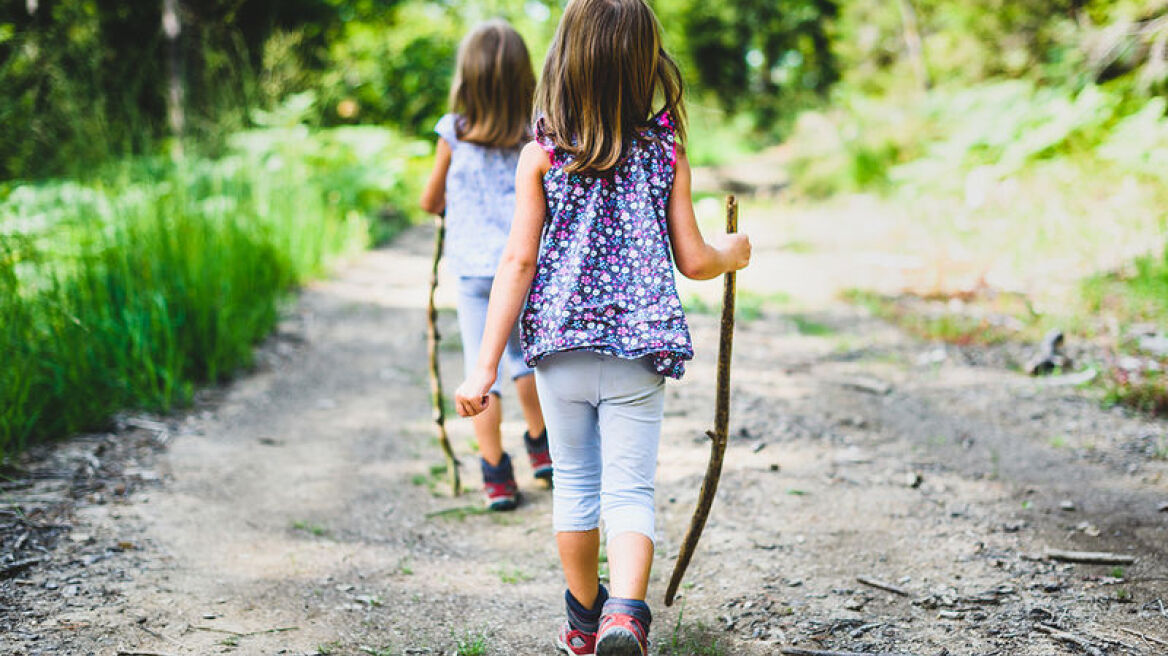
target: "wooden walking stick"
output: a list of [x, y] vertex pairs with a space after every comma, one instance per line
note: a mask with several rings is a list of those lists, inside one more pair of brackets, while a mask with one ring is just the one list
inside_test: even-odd
[[[736, 277], [735, 272], [727, 272], [724, 277], [724, 286], [717, 368], [717, 380], [714, 430], [706, 432], [711, 440], [711, 454], [693, 517], [682, 545], [666, 591], [665, 604], [671, 606], [678, 588], [696, 548], [713, 503], [721, 473], [728, 437], [730, 382], [730, 370], [734, 324]], [[737, 232], [738, 205], [732, 194], [726, 201], [726, 228], [728, 233]]]
[[434, 251], [429, 288], [428, 313], [428, 342], [430, 387], [434, 421], [436, 425], [439, 442], [445, 456], [453, 496], [458, 496], [461, 491], [459, 464], [449, 440], [445, 425], [444, 398], [441, 381], [438, 357], [440, 336], [437, 326], [437, 311], [435, 297], [438, 281], [438, 266], [443, 253], [445, 230], [445, 220], [443, 215], [436, 220]]

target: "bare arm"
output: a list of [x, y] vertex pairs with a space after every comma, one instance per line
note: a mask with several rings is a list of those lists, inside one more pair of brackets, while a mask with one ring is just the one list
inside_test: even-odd
[[455, 406], [461, 416], [472, 416], [484, 411], [489, 401], [488, 392], [495, 379], [499, 362], [509, 336], [521, 310], [535, 273], [541, 235], [546, 213], [546, 201], [543, 190], [542, 177], [551, 166], [546, 154], [536, 143], [530, 143], [522, 151], [516, 174], [516, 207], [508, 240], [492, 286], [483, 336], [475, 371], [455, 392]]
[[691, 170], [686, 155], [679, 152], [677, 160], [673, 187], [667, 210], [667, 221], [674, 258], [678, 270], [688, 278], [699, 280], [711, 279], [726, 272], [743, 268], [750, 262], [750, 241], [744, 234], [724, 235], [717, 245], [710, 244], [702, 236], [694, 214], [691, 192]]
[[419, 203], [422, 209], [429, 213], [439, 215], [444, 212], [446, 203], [445, 196], [446, 177], [451, 160], [451, 148], [445, 139], [439, 138], [436, 149], [434, 166], [423, 190]]

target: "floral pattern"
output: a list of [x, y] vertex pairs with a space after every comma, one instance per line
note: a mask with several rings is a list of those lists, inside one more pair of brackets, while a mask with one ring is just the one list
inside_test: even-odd
[[486, 147], [458, 139], [456, 127], [459, 117], [454, 114], [445, 114], [437, 124], [434, 131], [447, 142], [453, 152], [446, 179], [446, 216], [447, 232], [446, 259], [455, 273], [462, 277], [490, 277], [495, 275], [510, 229], [515, 207], [515, 175], [521, 148], [502, 149]]
[[537, 125], [536, 140], [548, 154], [553, 167], [542, 178], [548, 211], [536, 271], [521, 319], [521, 336], [528, 365], [533, 367], [545, 355], [566, 350], [586, 349], [629, 359], [646, 357], [659, 374], [679, 379], [693, 353], [690, 335], [675, 283], [666, 216], [667, 205], [673, 183], [675, 159], [674, 129], [668, 114], [661, 114], [629, 149], [615, 169], [604, 177], [565, 172], [563, 166], [572, 159]]

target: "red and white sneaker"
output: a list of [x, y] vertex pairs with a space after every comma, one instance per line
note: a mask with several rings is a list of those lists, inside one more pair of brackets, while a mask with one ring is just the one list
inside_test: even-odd
[[483, 490], [485, 503], [488, 509], [494, 511], [506, 511], [513, 510], [517, 507], [519, 499], [519, 492], [514, 476], [509, 455], [504, 453], [502, 459], [498, 465], [493, 466], [480, 458], [483, 477]]
[[633, 615], [622, 613], [612, 613], [601, 616], [599, 630], [596, 636], [595, 656], [647, 656], [648, 652], [647, 630]]
[[596, 633], [585, 633], [572, 628], [569, 622], [565, 621], [556, 637], [555, 644], [560, 652], [574, 656], [595, 656]]

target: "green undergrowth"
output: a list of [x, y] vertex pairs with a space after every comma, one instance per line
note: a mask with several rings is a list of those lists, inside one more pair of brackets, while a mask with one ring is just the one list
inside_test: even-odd
[[[999, 344], [1026, 336], [1039, 334], [1033, 319], [1026, 316], [1027, 324], [1018, 319], [1023, 326], [1022, 330], [1008, 328], [985, 317], [975, 317], [959, 312], [942, 311], [930, 312], [925, 309], [930, 299], [910, 295], [894, 297], [854, 288], [842, 294], [844, 300], [865, 307], [874, 315], [896, 325], [919, 339], [943, 342], [962, 346]], [[1005, 311], [1011, 316], [1020, 309], [1015, 307]]]
[[694, 624], [683, 624], [684, 610], [684, 604], [679, 611], [677, 619], [670, 635], [662, 640], [660, 649], [663, 656], [721, 656], [728, 653], [715, 632], [701, 622]]
[[1137, 258], [1123, 270], [1100, 274], [1087, 278], [1083, 285], [1083, 299], [1086, 310], [1096, 314], [1107, 313], [1122, 315], [1132, 321], [1148, 321], [1168, 326], [1168, 247], [1159, 257], [1149, 255]]
[[[1098, 338], [1109, 339], [1111, 354], [1096, 382], [1108, 401], [1155, 414], [1168, 414], [1168, 381], [1157, 371], [1132, 372], [1118, 366], [1122, 357], [1156, 358], [1140, 351], [1129, 329], [1140, 322], [1168, 332], [1168, 252], [1161, 256], [1168, 218], [1168, 99], [1135, 92], [1128, 79], [1074, 89], [1042, 85], [1028, 80], [991, 80], [963, 87], [940, 87], [930, 92], [872, 97], [840, 90], [832, 110], [803, 115], [792, 138], [792, 176], [796, 193], [806, 199], [857, 192], [873, 194], [895, 210], [899, 228], [916, 236], [918, 250], [925, 234], [941, 257], [952, 251], [1023, 280], [1053, 275], [1045, 262], [1066, 261], [1074, 294], [1039, 313], [1027, 299], [1015, 294], [976, 293], [969, 297], [882, 296], [864, 291], [851, 291], [847, 298], [922, 339], [962, 345], [992, 345], [1010, 341], [1037, 342], [1048, 329], [1059, 328], [1071, 339]], [[1150, 253], [1115, 270], [1098, 273], [1141, 244], [1147, 244]]]
[[1127, 175], [1168, 181], [1168, 122], [1165, 97], [1141, 97], [1122, 84], [1085, 86], [1079, 91], [1040, 86], [1028, 80], [993, 80], [970, 86], [941, 87], [924, 94], [869, 96], [842, 88], [836, 95], [831, 110], [801, 114], [789, 142], [792, 151], [791, 172], [796, 193], [817, 198], [845, 192], [874, 191], [907, 196], [942, 193], [977, 195], [980, 187], [1014, 177], [1043, 162], [1072, 159], [1097, 163], [1087, 174]]
[[[1162, 333], [1168, 333], [1168, 247], [1161, 257], [1148, 256], [1136, 259], [1126, 270], [1091, 277], [1085, 282], [1083, 298], [1086, 309], [1097, 315], [1122, 316], [1126, 322], [1139, 322], [1157, 326]], [[1107, 402], [1123, 405], [1158, 416], [1168, 416], [1168, 377], [1161, 371], [1131, 372], [1119, 367], [1112, 367], [1103, 379]], [[1139, 342], [1131, 339], [1120, 342], [1119, 352], [1139, 352]], [[1168, 357], [1160, 359], [1161, 370], [1168, 366]]]
[[217, 160], [136, 161], [108, 167], [87, 180], [8, 185], [0, 189], [0, 352], [0, 459], [10, 457], [32, 443], [104, 426], [113, 414], [126, 408], [165, 412], [190, 401], [198, 385], [221, 381], [252, 362], [252, 347], [275, 327], [282, 301], [300, 283], [323, 272], [333, 258], [386, 238], [408, 221], [399, 209], [411, 195], [404, 172], [417, 146], [379, 128], [351, 128], [314, 132], [298, 127], [244, 132], [233, 137], [231, 154]]

